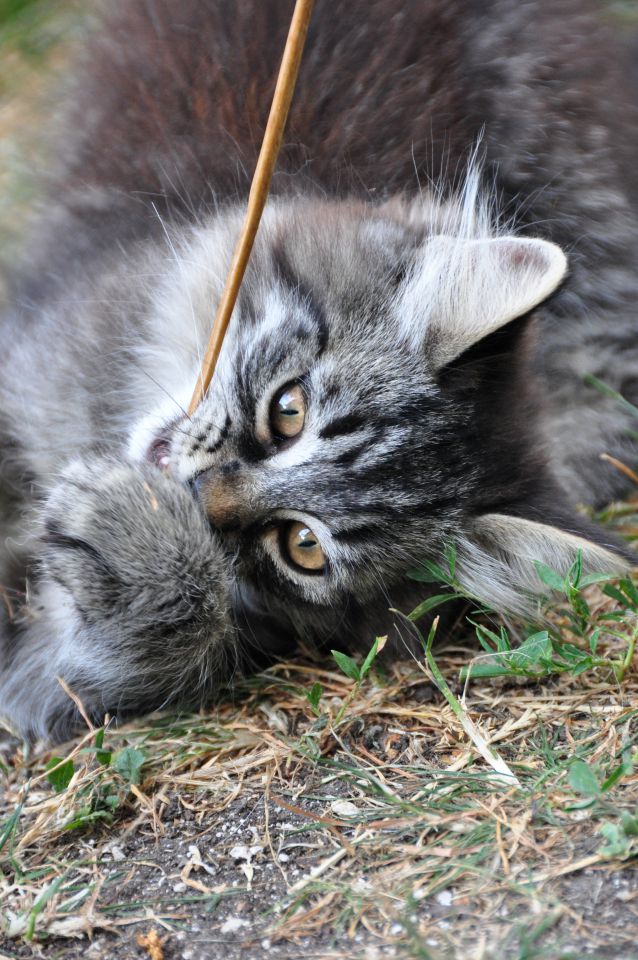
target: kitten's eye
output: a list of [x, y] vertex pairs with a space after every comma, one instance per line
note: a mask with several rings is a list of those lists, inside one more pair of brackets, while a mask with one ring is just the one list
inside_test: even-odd
[[306, 403], [304, 394], [299, 384], [293, 384], [285, 387], [275, 396], [271, 404], [270, 419], [270, 426], [274, 435], [284, 438], [294, 438], [300, 434], [304, 425], [306, 409]]
[[306, 571], [319, 572], [325, 568], [325, 555], [313, 531], [302, 522], [293, 522], [284, 529], [282, 548], [292, 564]]

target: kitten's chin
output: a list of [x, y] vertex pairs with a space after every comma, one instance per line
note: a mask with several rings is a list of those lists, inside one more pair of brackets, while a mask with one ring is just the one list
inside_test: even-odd
[[250, 665], [251, 670], [261, 670], [271, 665], [274, 659], [289, 655], [296, 649], [297, 640], [291, 623], [274, 616], [265, 604], [259, 591], [244, 581], [237, 581], [231, 584], [230, 596], [234, 619], [242, 640], [242, 651], [246, 664]]
[[267, 612], [260, 593], [248, 583], [244, 581], [234, 581], [231, 586], [231, 604], [235, 613], [248, 617], [253, 616], [264, 616]]

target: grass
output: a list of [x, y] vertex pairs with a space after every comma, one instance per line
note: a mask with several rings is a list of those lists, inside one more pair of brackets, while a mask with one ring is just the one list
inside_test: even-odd
[[0, 0], [0, 258], [4, 264], [11, 265], [24, 242], [24, 224], [39, 199], [42, 179], [50, 162], [49, 145], [45, 134], [50, 116], [59, 106], [60, 86], [57, 82], [67, 63], [74, 45], [89, 14], [89, 6], [77, 0]]
[[[383, 664], [378, 641], [362, 663], [338, 651], [329, 660], [303, 659], [281, 664], [245, 683], [236, 704], [225, 704], [208, 716], [152, 718], [124, 728], [93, 730], [58, 754], [17, 750], [5, 770], [0, 835], [0, 903], [10, 937], [38, 943], [97, 930], [111, 931], [155, 917], [170, 938], [181, 928], [175, 913], [206, 910], [213, 929], [246, 891], [256, 901], [251, 923], [273, 942], [294, 944], [309, 934], [339, 943], [359, 935], [400, 948], [405, 956], [440, 958], [472, 955], [526, 958], [588, 956], [610, 936], [589, 912], [589, 899], [569, 883], [588, 870], [608, 883], [632, 867], [638, 852], [638, 679], [634, 655], [637, 595], [632, 582], [584, 578], [578, 561], [563, 577], [544, 568], [542, 575], [563, 597], [551, 607], [546, 631], [469, 617], [484, 652], [469, 660], [468, 646], [433, 645], [434, 627], [424, 645], [424, 658], [409, 664]], [[186, 803], [203, 831], [218, 823], [242, 795], [262, 808], [255, 831], [258, 865], [249, 860], [238, 891], [237, 871], [214, 868], [212, 883], [204, 865], [194, 863], [182, 892], [120, 898], [118, 891], [126, 874], [144, 871], [134, 857], [115, 872], [104, 851], [119, 837], [138, 836], [161, 846], [167, 810], [177, 801]], [[282, 868], [276, 900], [263, 899], [248, 875], [269, 862]], [[275, 849], [302, 850], [300, 875], [286, 874]], [[627, 907], [628, 925], [612, 942], [635, 939], [638, 922]], [[277, 811], [293, 816], [295, 827], [284, 834], [274, 823]], [[581, 953], [562, 951], [576, 937]], [[218, 851], [221, 862], [231, 857], [222, 840]], [[174, 878], [185, 874], [173, 863]]]

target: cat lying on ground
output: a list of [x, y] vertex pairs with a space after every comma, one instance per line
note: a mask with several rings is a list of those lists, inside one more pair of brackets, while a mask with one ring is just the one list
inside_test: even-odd
[[500, 610], [530, 611], [538, 587], [532, 559], [563, 569], [581, 548], [588, 569], [614, 569], [627, 562], [624, 548], [576, 512], [576, 503], [599, 504], [624, 493], [626, 480], [599, 455], [636, 460], [627, 413], [584, 382], [588, 373], [638, 401], [637, 231], [632, 107], [623, 91], [622, 58], [583, 1], [317, 0], [278, 174], [211, 390], [192, 419], [185, 414], [236, 237], [292, 10], [292, 0], [117, 0], [88, 41], [57, 123], [56, 168], [20, 268], [14, 270], [0, 329], [0, 584], [0, 712], [25, 736], [63, 737], [78, 724], [78, 712], [56, 677], [76, 693], [93, 719], [206, 700], [239, 665], [295, 636], [344, 646], [382, 631], [389, 606], [411, 607], [423, 594], [404, 572], [422, 557], [438, 558], [449, 542], [456, 544], [460, 582]]

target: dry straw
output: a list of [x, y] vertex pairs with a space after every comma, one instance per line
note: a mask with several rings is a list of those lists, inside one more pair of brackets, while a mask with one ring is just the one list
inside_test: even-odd
[[192, 415], [204, 397], [210, 384], [237, 298], [267, 198], [295, 86], [313, 6], [314, 0], [297, 0], [291, 23], [265, 132], [250, 190], [245, 221], [233, 255], [231, 266], [215, 318], [199, 378], [189, 406], [189, 415]]

